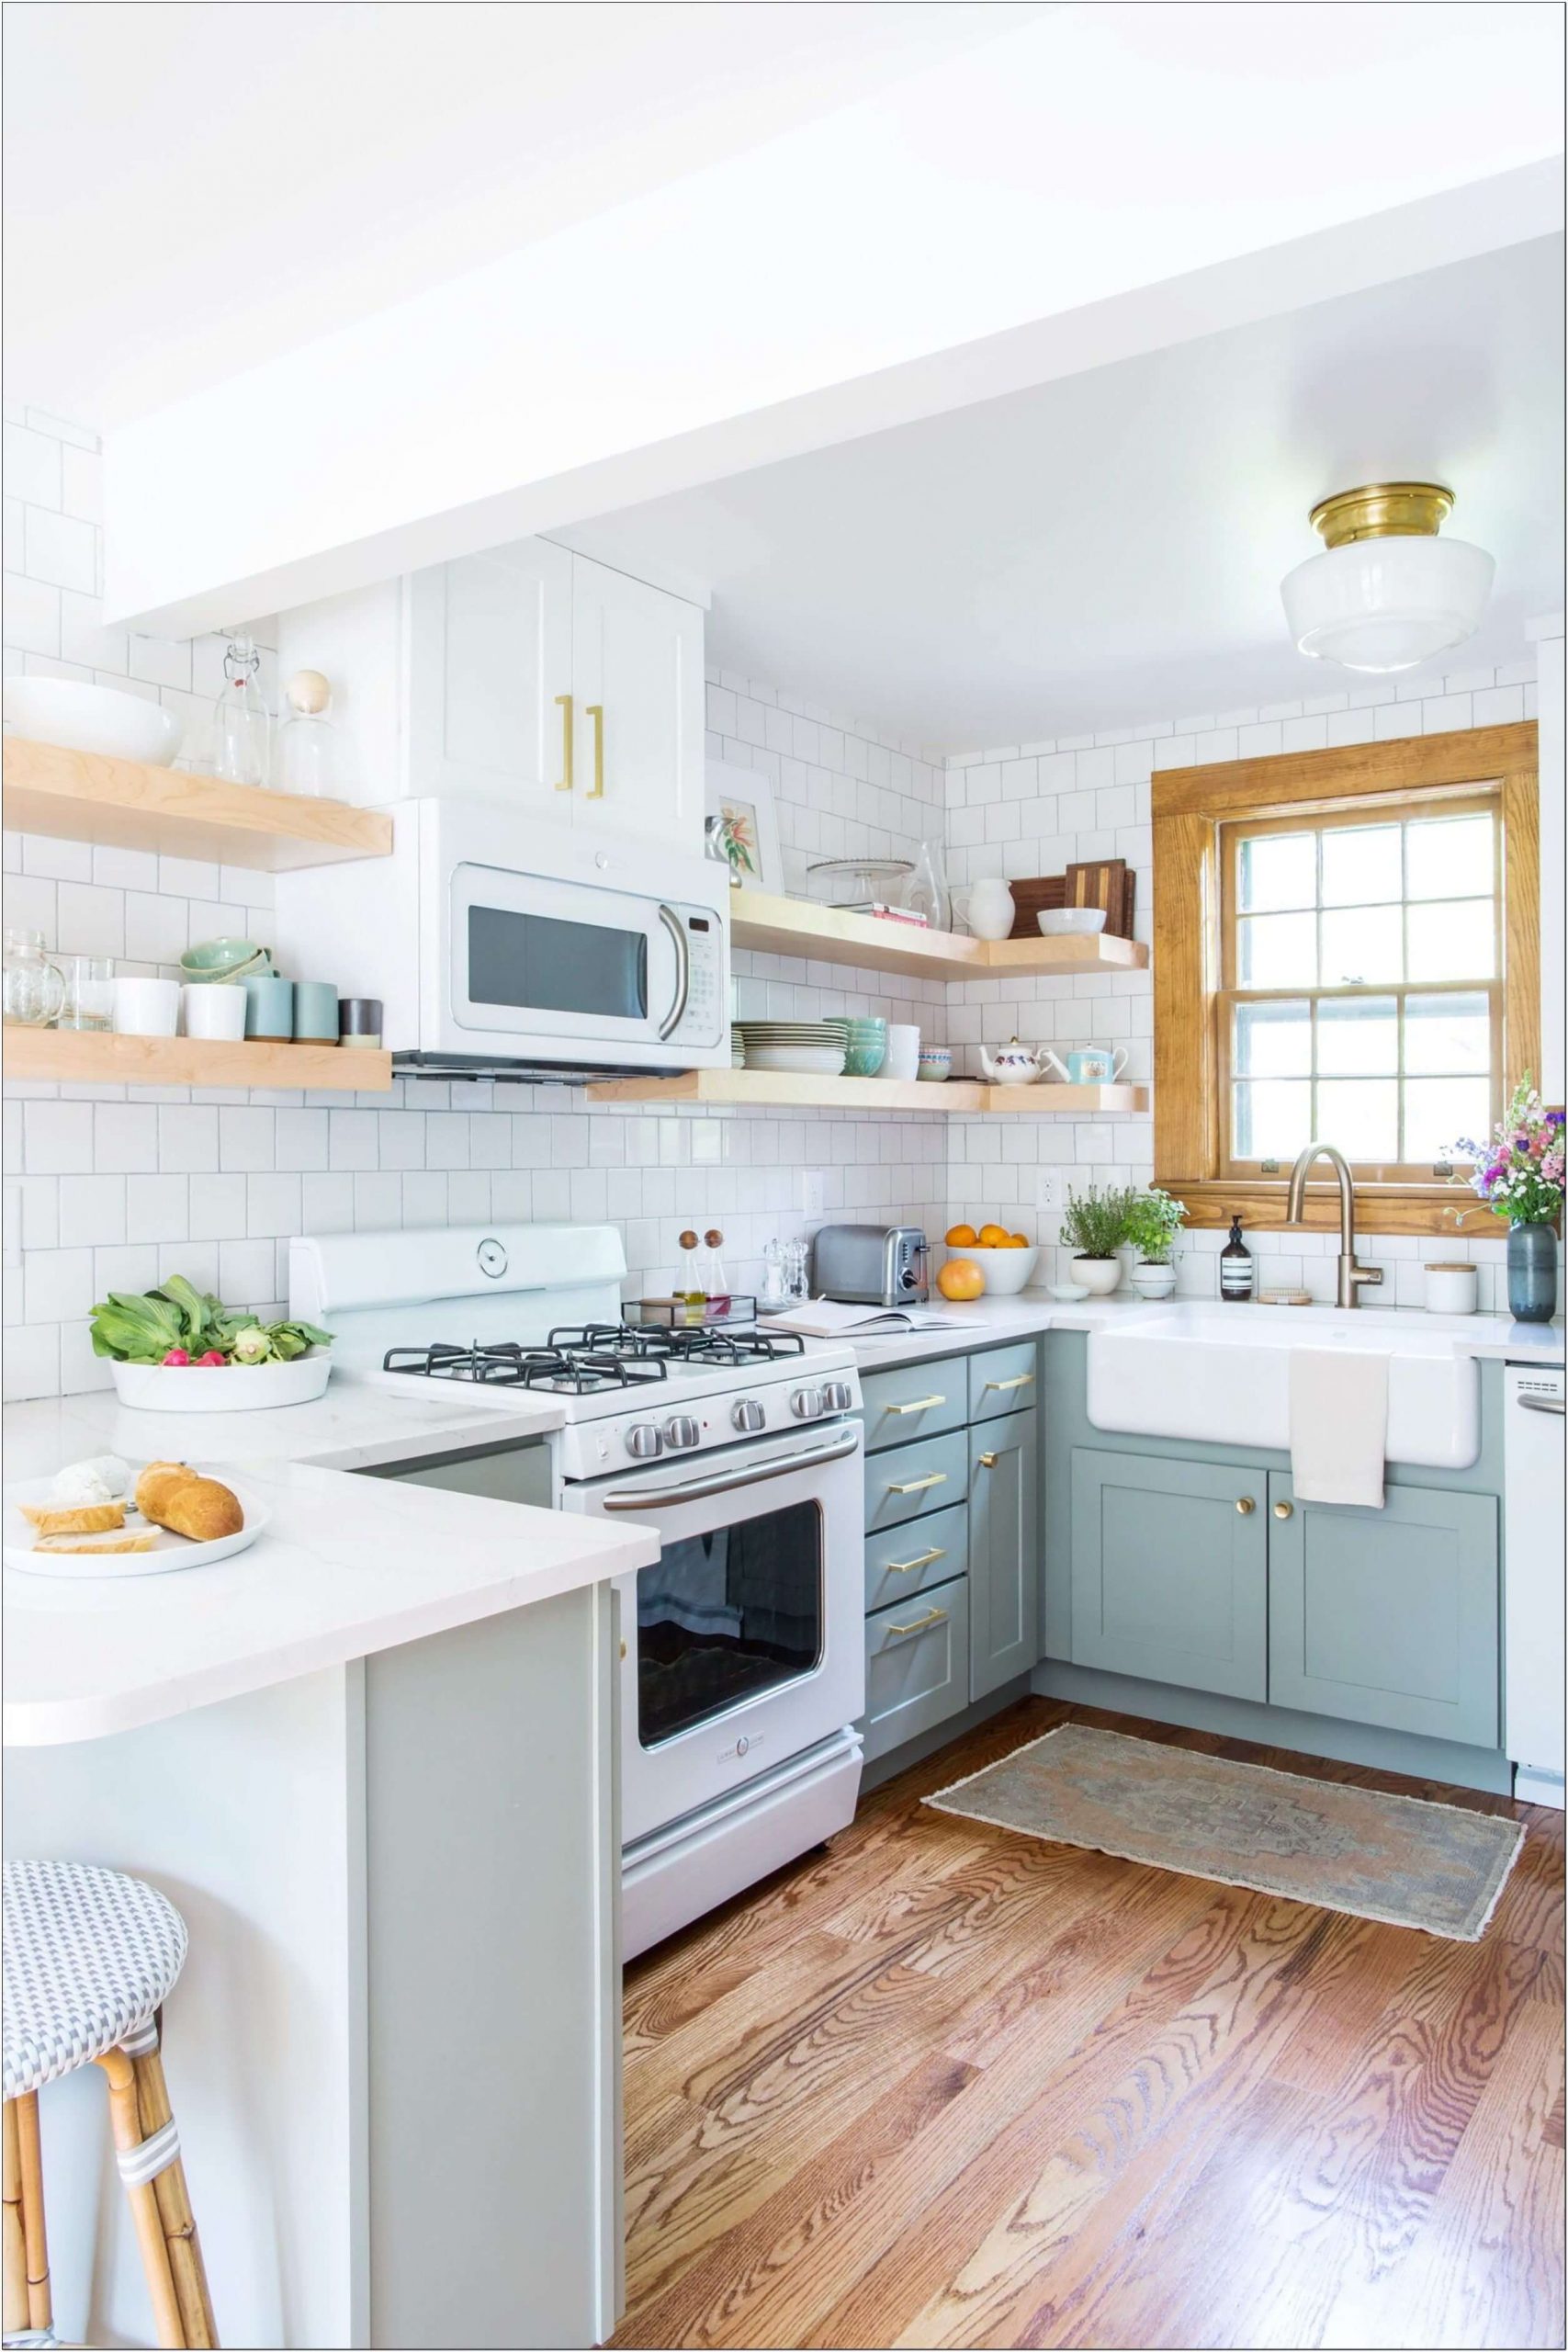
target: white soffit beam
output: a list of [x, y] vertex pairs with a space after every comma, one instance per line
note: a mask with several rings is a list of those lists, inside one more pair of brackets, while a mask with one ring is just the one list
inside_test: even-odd
[[110, 433], [106, 441], [107, 616], [175, 635], [221, 626], [863, 434], [1551, 232], [1561, 221], [1562, 12], [1531, 6], [1277, 6], [1066, 7], [828, 119], [659, 189]]

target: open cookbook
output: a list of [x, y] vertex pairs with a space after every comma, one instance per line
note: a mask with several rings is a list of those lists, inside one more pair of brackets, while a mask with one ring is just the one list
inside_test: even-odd
[[809, 1337], [836, 1338], [872, 1337], [903, 1331], [965, 1328], [959, 1318], [922, 1306], [892, 1309], [818, 1299], [783, 1310], [764, 1312], [759, 1319], [767, 1326]]

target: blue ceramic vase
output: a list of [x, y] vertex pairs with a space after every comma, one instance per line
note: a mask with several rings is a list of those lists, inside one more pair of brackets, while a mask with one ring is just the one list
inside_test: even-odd
[[1557, 1238], [1551, 1225], [1520, 1223], [1510, 1227], [1507, 1244], [1507, 1294], [1510, 1313], [1517, 1321], [1537, 1323], [1549, 1322], [1554, 1310], [1556, 1295]]

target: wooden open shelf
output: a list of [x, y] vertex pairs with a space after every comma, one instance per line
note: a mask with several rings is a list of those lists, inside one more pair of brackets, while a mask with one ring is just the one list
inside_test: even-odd
[[976, 1115], [998, 1113], [1041, 1115], [1139, 1112], [1148, 1108], [1148, 1090], [1131, 1085], [1079, 1086], [1055, 1083], [1001, 1088], [968, 1080], [898, 1081], [872, 1078], [835, 1078], [734, 1069], [692, 1071], [667, 1078], [629, 1078], [591, 1083], [585, 1090], [590, 1102], [706, 1104], [715, 1106], [916, 1112], [928, 1114]]
[[367, 1091], [389, 1091], [392, 1082], [390, 1052], [340, 1048], [327, 1044], [239, 1042], [125, 1035], [106, 1032], [55, 1030], [7, 1023], [0, 1035], [6, 1077], [18, 1080], [144, 1085]]
[[276, 872], [390, 854], [393, 825], [390, 816], [344, 803], [231, 785], [217, 778], [8, 737], [4, 744], [5, 825], [10, 830]]
[[1144, 968], [1149, 958], [1145, 944], [1101, 933], [1089, 938], [1022, 939], [990, 942], [935, 932], [774, 894], [739, 890], [731, 892], [731, 941], [737, 948], [834, 962], [859, 968], [949, 981], [984, 978], [999, 973], [1073, 973]]

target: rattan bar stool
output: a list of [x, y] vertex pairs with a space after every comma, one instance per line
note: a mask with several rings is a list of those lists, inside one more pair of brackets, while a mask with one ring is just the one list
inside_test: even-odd
[[6, 2346], [54, 2344], [43, 2199], [38, 2095], [42, 2086], [90, 2063], [106, 2074], [117, 2163], [130, 2200], [160, 2346], [217, 2346], [218, 2340], [163, 2069], [157, 2011], [178, 1977], [188, 1943], [184, 1920], [162, 1894], [136, 1879], [106, 1869], [47, 1861], [7, 1863], [4, 1875], [4, 2335]]

